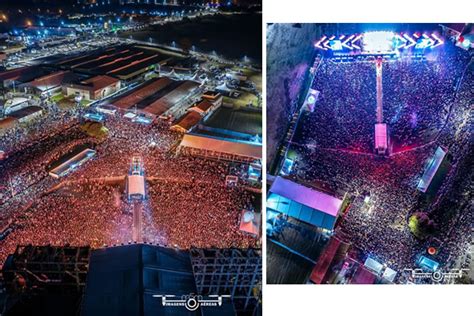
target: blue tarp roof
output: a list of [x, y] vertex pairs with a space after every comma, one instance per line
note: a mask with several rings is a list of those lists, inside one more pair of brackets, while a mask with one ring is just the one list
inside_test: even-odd
[[274, 210], [292, 217], [315, 226], [331, 230], [334, 228], [336, 217], [313, 208], [307, 206], [282, 196], [275, 193], [270, 192], [267, 199], [267, 207]]

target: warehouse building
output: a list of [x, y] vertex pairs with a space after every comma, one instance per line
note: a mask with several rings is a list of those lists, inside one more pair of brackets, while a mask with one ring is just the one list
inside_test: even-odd
[[63, 91], [66, 96], [73, 96], [80, 95], [86, 100], [96, 100], [101, 99], [110, 95], [120, 90], [121, 86], [120, 80], [112, 77], [103, 75], [99, 75], [82, 81], [78, 83], [74, 83], [68, 84], [63, 85]]

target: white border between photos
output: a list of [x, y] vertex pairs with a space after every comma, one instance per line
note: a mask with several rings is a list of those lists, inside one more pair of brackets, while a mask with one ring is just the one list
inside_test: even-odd
[[[469, 285], [337, 285], [266, 285], [266, 242], [265, 238], [266, 164], [266, 152], [263, 152], [263, 185], [262, 196], [263, 206], [262, 210], [263, 276], [263, 316], [282, 315], [298, 316], [311, 315], [420, 315], [466, 315], [472, 309], [469, 305], [472, 299], [473, 287]], [[431, 1], [401, 0], [386, 1], [380, 0], [263, 0], [262, 68], [263, 128], [263, 148], [266, 148], [266, 38], [266, 23], [330, 23], [343, 22], [376, 23], [415, 22], [424, 23], [472, 22], [473, 5], [467, 1], [457, 0], [439, 2]]]
[[[266, 201], [267, 193], [266, 189], [267, 161], [266, 151], [267, 137], [266, 125], [267, 119], [266, 103], [267, 99], [266, 86], [266, 76], [267, 72], [266, 65], [266, 23], [262, 14], [262, 84], [262, 145], [262, 151], [263, 149], [262, 158], [262, 175], [263, 173], [262, 182], [262, 223], [261, 227], [262, 237], [262, 284], [265, 285], [266, 283]], [[265, 296], [264, 287], [262, 289], [263, 297]]]
[[452, 0], [446, 1], [424, 0], [263, 0], [263, 21], [269, 23], [334, 23], [338, 22], [355, 23], [374, 23], [379, 22], [383, 23], [418, 22], [418, 23], [427, 22], [449, 23], [456, 22], [472, 22], [474, 7], [468, 0]]

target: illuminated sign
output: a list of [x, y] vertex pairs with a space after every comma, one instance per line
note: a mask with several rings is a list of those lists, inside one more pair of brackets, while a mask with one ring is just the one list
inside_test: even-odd
[[305, 104], [305, 108], [311, 112], [313, 112], [315, 108], [315, 104], [317, 101], [319, 97], [320, 92], [318, 90], [310, 89], [309, 89]]
[[287, 158], [286, 157], [282, 168], [280, 173], [283, 175], [289, 175], [292, 171], [294, 163], [294, 160]]
[[339, 40], [333, 40], [329, 42], [329, 46], [330, 46], [332, 50], [337, 50], [335, 51], [341, 50], [343, 49], [342, 44], [343, 43]]
[[324, 51], [346, 52], [371, 53], [392, 53], [410, 49], [432, 49], [445, 43], [436, 33], [396, 33], [388, 31], [374, 31], [360, 34], [334, 36], [324, 36], [314, 43], [314, 47]]
[[394, 32], [376, 31], [378, 32], [368, 32], [363, 34], [363, 51], [376, 52], [384, 52], [393, 51], [394, 47], [393, 46]]

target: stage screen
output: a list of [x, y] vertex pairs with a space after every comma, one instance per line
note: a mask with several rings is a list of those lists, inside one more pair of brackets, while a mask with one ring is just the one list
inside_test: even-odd
[[368, 32], [364, 33], [363, 38], [363, 51], [368, 52], [386, 52], [393, 51], [393, 45], [394, 33], [386, 31], [377, 31], [375, 32]]

